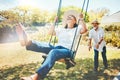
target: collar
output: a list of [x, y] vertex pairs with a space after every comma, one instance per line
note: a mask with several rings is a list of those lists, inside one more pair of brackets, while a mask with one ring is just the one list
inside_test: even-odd
[[98, 31], [100, 29], [98, 25], [98, 27], [97, 30], [94, 29], [96, 28], [93, 28], [95, 32], [96, 31]]

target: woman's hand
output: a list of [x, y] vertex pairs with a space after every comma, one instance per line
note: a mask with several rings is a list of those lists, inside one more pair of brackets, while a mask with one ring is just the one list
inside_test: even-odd
[[54, 20], [54, 25], [57, 21], [58, 23], [58, 16], [56, 16]]
[[80, 13], [79, 16], [79, 21], [84, 21], [84, 18], [82, 13]]
[[56, 33], [55, 32], [55, 28], [52, 24], [52, 26], [50, 26], [48, 33], [50, 35], [55, 35]]
[[79, 15], [80, 20], [81, 19], [83, 19], [83, 14], [81, 12]]
[[79, 15], [79, 25], [82, 25], [82, 29], [80, 33], [81, 34], [86, 33], [84, 32], [88, 32], [87, 31], [86, 25], [84, 21], [83, 14], [81, 12]]

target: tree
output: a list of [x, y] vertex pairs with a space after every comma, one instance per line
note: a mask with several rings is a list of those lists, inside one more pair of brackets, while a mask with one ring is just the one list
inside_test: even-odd
[[105, 15], [109, 13], [109, 9], [105, 8], [97, 8], [99, 9], [89, 11], [88, 15], [89, 13], [89, 20], [92, 21], [96, 19], [98, 20], [102, 20], [100, 19]]
[[19, 6], [15, 8], [13, 8], [13, 12], [18, 13], [20, 17], [19, 20], [19, 22], [21, 22], [25, 24], [30, 24], [31, 23], [30, 18], [31, 20], [31, 15], [33, 8], [29, 6]]

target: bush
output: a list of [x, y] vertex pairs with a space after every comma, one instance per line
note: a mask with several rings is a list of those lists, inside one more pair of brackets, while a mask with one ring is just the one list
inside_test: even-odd
[[13, 25], [9, 23], [1, 22], [0, 25], [0, 42], [7, 42], [16, 41], [17, 39], [16, 33], [14, 25]]
[[105, 40], [107, 44], [109, 43], [111, 45], [115, 47], [116, 47], [120, 48], [120, 34], [119, 36], [120, 32], [120, 26], [112, 25], [108, 26], [105, 26], [104, 28], [106, 32]]
[[104, 26], [105, 31], [119, 31], [120, 30], [120, 26], [115, 25], [111, 25], [107, 26], [108, 25]]

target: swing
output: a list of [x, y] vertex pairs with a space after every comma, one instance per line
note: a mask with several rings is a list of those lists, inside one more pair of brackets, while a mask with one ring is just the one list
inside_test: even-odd
[[[73, 45], [74, 47], [75, 39], [77, 34], [78, 26], [75, 31], [75, 32], [72, 44], [71, 50], [72, 54], [70, 58], [65, 58], [58, 60], [58, 62], [62, 62], [66, 64], [66, 69], [68, 69], [75, 66], [76, 64], [76, 62], [74, 60], [78, 49], [79, 45], [82, 35], [80, 35], [78, 40], [76, 49], [73, 51], [72, 52]], [[58, 20], [54, 22], [54, 26], [57, 26], [58, 27], [59, 18], [60, 16], [60, 12], [62, 0], [60, 0], [59, 3], [57, 14]], [[88, 8], [89, 0], [87, 2], [87, 4], [85, 14], [84, 21], [86, 18]], [[86, 0], [84, 0], [82, 7], [81, 13], [83, 13], [84, 5], [85, 7]], [[43, 64], [47, 57], [47, 55], [42, 55], [42, 56], [44, 59], [42, 63]], [[51, 44], [51, 42], [53, 35], [51, 35], [50, 39], [49, 44]], [[55, 42], [56, 38], [55, 36], [53, 43], [54, 46], [55, 44]], [[79, 21], [78, 19], [78, 25], [79, 23], [80, 19]], [[71, 12], [72, 12], [72, 11], [71, 10]], [[52, 34], [53, 34], [53, 33], [52, 32]]]

